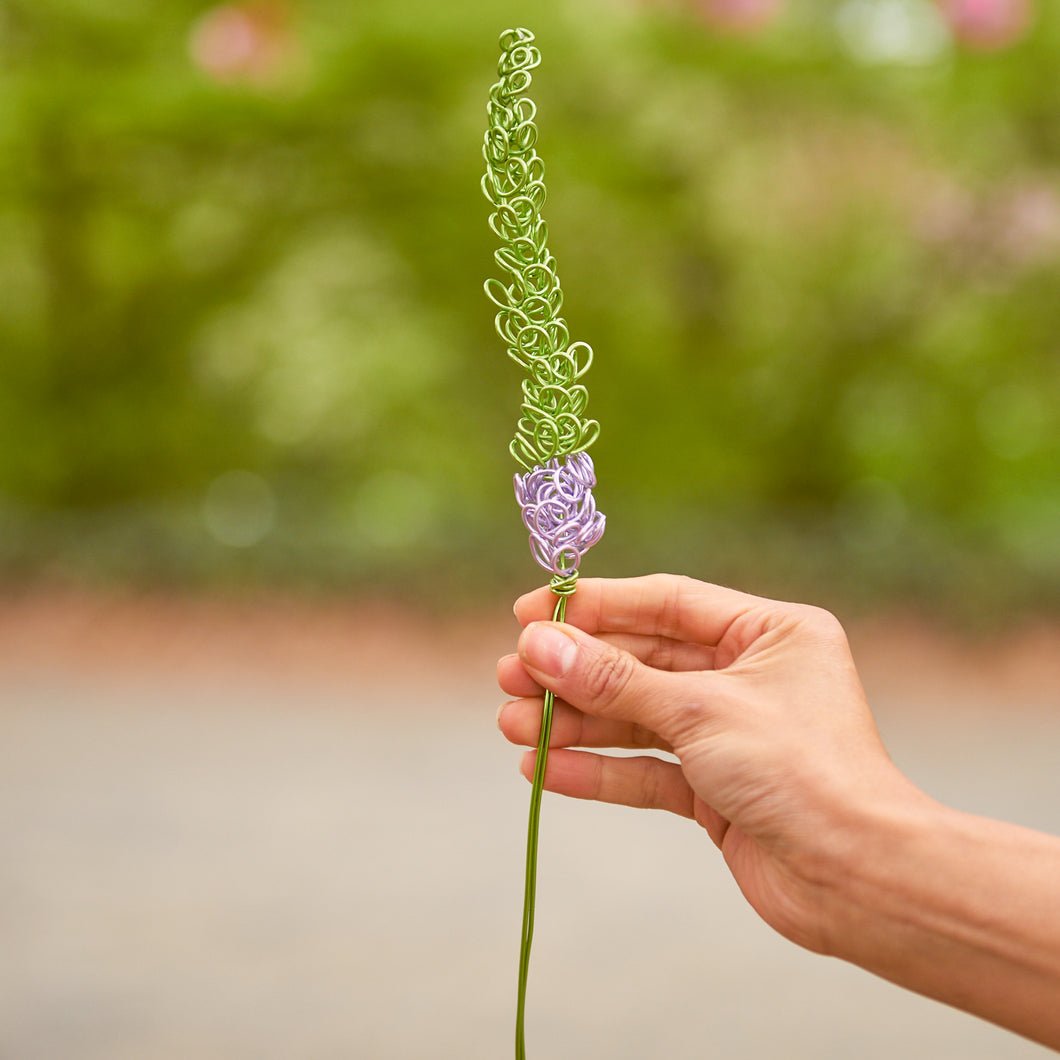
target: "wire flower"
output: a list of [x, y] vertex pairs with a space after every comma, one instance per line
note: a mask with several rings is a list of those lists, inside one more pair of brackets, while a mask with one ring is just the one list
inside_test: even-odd
[[[487, 168], [481, 186], [493, 209], [488, 222], [501, 243], [494, 256], [505, 278], [487, 280], [485, 290], [497, 308], [496, 327], [511, 357], [524, 371], [521, 413], [509, 451], [524, 470], [515, 476], [515, 490], [535, 560], [553, 575], [549, 585], [557, 597], [552, 619], [563, 621], [568, 597], [575, 592], [581, 556], [603, 535], [605, 519], [597, 510], [591, 489], [596, 483], [593, 461], [585, 451], [599, 434], [599, 423], [585, 416], [588, 394], [580, 380], [592, 362], [592, 349], [584, 342], [571, 342], [566, 322], [560, 315], [562, 296], [554, 259], [547, 247], [547, 227], [540, 214], [546, 199], [543, 163], [537, 153], [536, 105], [526, 95], [541, 56], [528, 29], [511, 29], [500, 36], [499, 80], [491, 87], [487, 109], [489, 120], [483, 150]], [[531, 793], [516, 1024], [516, 1060], [525, 1060], [524, 1028], [526, 988], [534, 918], [539, 818], [554, 701], [553, 693], [546, 689]]]

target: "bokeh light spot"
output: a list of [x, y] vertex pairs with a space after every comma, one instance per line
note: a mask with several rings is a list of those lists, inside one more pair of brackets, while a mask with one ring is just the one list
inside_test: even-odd
[[202, 519], [209, 533], [222, 544], [238, 548], [250, 547], [261, 541], [273, 528], [276, 511], [276, 500], [272, 488], [260, 475], [244, 470], [233, 470], [222, 474], [213, 480], [207, 490], [202, 505]]
[[836, 23], [841, 41], [854, 59], [865, 64], [891, 64], [922, 65], [936, 62], [947, 53], [950, 43], [948, 30], [936, 7], [927, 0], [848, 0], [837, 10]]

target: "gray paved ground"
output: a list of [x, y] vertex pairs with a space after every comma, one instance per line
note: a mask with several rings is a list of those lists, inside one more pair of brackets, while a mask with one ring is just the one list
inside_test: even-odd
[[[378, 641], [369, 658], [352, 649], [353, 681], [311, 669], [153, 665], [148, 653], [131, 666], [59, 665], [44, 652], [8, 652], [0, 670], [0, 1059], [5, 1060], [330, 1060], [334, 1058], [497, 1058], [510, 1056], [527, 788], [515, 773], [516, 754], [493, 729], [492, 644], [482, 664], [438, 681], [404, 657], [408, 644], [378, 656]], [[963, 1015], [932, 1004], [841, 964], [802, 953], [773, 935], [745, 908], [709, 843], [687, 821], [549, 798], [544, 812], [537, 942], [531, 974], [529, 1041], [534, 1058], [803, 1058], [1019, 1060], [1052, 1054]], [[1045, 689], [1036, 704], [976, 702], [939, 711], [933, 702], [877, 703], [891, 753], [929, 791], [959, 805], [1060, 832], [1060, 713], [1056, 691]]]

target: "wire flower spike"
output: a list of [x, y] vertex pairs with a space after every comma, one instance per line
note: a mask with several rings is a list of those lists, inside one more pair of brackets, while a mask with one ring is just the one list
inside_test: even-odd
[[[491, 87], [487, 109], [489, 123], [484, 142], [486, 169], [481, 186], [493, 209], [488, 222], [501, 243], [493, 256], [506, 278], [486, 280], [486, 293], [497, 307], [496, 327], [511, 356], [524, 370], [522, 410], [510, 451], [524, 472], [515, 475], [515, 490], [534, 559], [551, 574], [550, 587], [557, 597], [552, 620], [563, 621], [568, 597], [574, 593], [582, 556], [603, 535], [605, 518], [597, 511], [591, 489], [596, 483], [593, 461], [586, 451], [599, 434], [599, 423], [584, 416], [589, 393], [579, 381], [592, 363], [592, 349], [584, 342], [571, 343], [566, 323], [560, 315], [562, 296], [554, 259], [547, 248], [547, 226], [540, 214], [546, 198], [543, 163], [536, 151], [536, 106], [526, 94], [541, 56], [529, 29], [506, 30], [500, 37], [499, 81]], [[553, 693], [546, 691], [531, 793], [516, 1024], [516, 1060], [525, 1060], [525, 997], [534, 918], [540, 808], [554, 703]]]

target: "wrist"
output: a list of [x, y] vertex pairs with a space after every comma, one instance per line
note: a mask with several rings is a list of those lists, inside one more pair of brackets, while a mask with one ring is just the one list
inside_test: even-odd
[[792, 893], [801, 896], [791, 910], [790, 930], [775, 924], [790, 939], [818, 953], [865, 965], [861, 948], [867, 928], [879, 926], [890, 914], [891, 904], [902, 906], [906, 872], [917, 873], [918, 849], [929, 843], [945, 815], [951, 812], [917, 788], [892, 766], [876, 778], [876, 783], [862, 783], [860, 800], [850, 799], [850, 788], [834, 791], [819, 801], [828, 807], [819, 814], [820, 825], [813, 830], [814, 842], [800, 844], [785, 861], [796, 886]]
[[1060, 1046], [1060, 1010], [1054, 1002], [1060, 994], [1060, 923], [1048, 911], [1055, 906], [1056, 880], [1060, 878], [1060, 838], [949, 809], [913, 789], [908, 795], [867, 807], [857, 834], [834, 864], [835, 878], [822, 928], [820, 951], [845, 959], [902, 986], [963, 1009], [1056, 1048]]
[[909, 790], [850, 811], [845, 826], [838, 830], [832, 849], [828, 873], [831, 883], [822, 906], [821, 952], [878, 971], [892, 950], [897, 957], [906, 952], [903, 931], [924, 899], [919, 890], [933, 871], [932, 860], [939, 837], [954, 828], [956, 812], [931, 799], [910, 784]]

